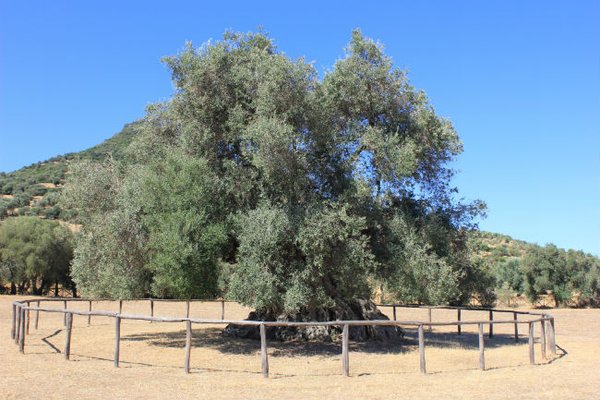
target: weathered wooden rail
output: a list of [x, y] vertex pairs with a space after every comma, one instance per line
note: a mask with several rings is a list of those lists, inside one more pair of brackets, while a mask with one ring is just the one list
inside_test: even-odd
[[[150, 316], [122, 313], [124, 300], [118, 300], [119, 312], [93, 310], [92, 302], [113, 301], [108, 299], [63, 299], [41, 298], [29, 300], [16, 301], [12, 303], [11, 337], [18, 346], [21, 353], [25, 352], [25, 339], [29, 332], [30, 311], [35, 311], [35, 329], [38, 329], [40, 312], [55, 313], [62, 313], [66, 333], [65, 338], [64, 356], [68, 361], [70, 357], [73, 315], [87, 316], [88, 326], [92, 316], [115, 318], [114, 355], [114, 366], [119, 367], [120, 356], [121, 324], [122, 320], [134, 320], [170, 323], [185, 323], [186, 329], [184, 371], [189, 374], [192, 343], [192, 324], [230, 324], [259, 326], [261, 342], [261, 370], [264, 377], [269, 377], [269, 370], [266, 328], [280, 326], [292, 327], [309, 326], [338, 326], [342, 328], [342, 371], [345, 376], [350, 376], [349, 359], [349, 328], [353, 326], [384, 326], [413, 327], [417, 330], [419, 353], [419, 368], [422, 373], [427, 374], [425, 351], [425, 328], [432, 333], [433, 327], [456, 326], [458, 335], [462, 335], [462, 327], [466, 325], [476, 325], [478, 329], [479, 361], [479, 368], [485, 371], [485, 351], [484, 328], [488, 324], [488, 338], [493, 338], [493, 325], [508, 324], [514, 325], [514, 341], [519, 342], [518, 324], [528, 324], [528, 348], [530, 364], [535, 365], [534, 328], [536, 324], [540, 324], [540, 335], [541, 355], [543, 359], [547, 359], [547, 351], [556, 356], [555, 324], [552, 315], [533, 312], [472, 307], [432, 306], [392, 304], [380, 304], [379, 307], [389, 307], [393, 309], [393, 320], [376, 320], [308, 322], [225, 320], [225, 300], [195, 300], [135, 299], [130, 301], [149, 301]], [[194, 302], [221, 302], [221, 319], [190, 318], [190, 304]], [[162, 317], [154, 315], [154, 302], [186, 302], [186, 317]], [[397, 320], [397, 308], [418, 308], [427, 310], [427, 321], [411, 320]], [[457, 311], [457, 321], [433, 322], [433, 310], [453, 310]], [[488, 312], [488, 320], [466, 321], [462, 318], [465, 311]], [[67, 307], [69, 302], [88, 302], [88, 311], [79, 310]], [[494, 320], [494, 313], [513, 313], [513, 320]], [[41, 302], [63, 302], [63, 308], [41, 307]], [[524, 315], [533, 319], [519, 320], [517, 315]]]

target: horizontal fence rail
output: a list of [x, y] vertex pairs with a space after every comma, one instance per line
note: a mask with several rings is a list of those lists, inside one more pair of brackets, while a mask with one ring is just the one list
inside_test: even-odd
[[[540, 324], [540, 335], [541, 355], [543, 359], [547, 359], [547, 351], [556, 356], [555, 322], [552, 315], [534, 312], [497, 309], [479, 307], [429, 306], [406, 304], [378, 304], [377, 307], [393, 308], [393, 320], [354, 320], [297, 322], [293, 321], [267, 321], [229, 320], [225, 319], [225, 303], [235, 302], [220, 299], [216, 300], [191, 299], [187, 300], [165, 299], [140, 299], [118, 300], [119, 312], [93, 310], [92, 303], [97, 302], [116, 302], [110, 299], [94, 299], [74, 298], [70, 299], [38, 298], [12, 302], [11, 337], [18, 346], [20, 352], [24, 353], [26, 336], [29, 332], [30, 313], [35, 311], [35, 322], [34, 329], [38, 329], [40, 312], [64, 314], [63, 323], [66, 329], [64, 356], [68, 361], [70, 357], [73, 315], [87, 316], [88, 326], [92, 316], [115, 318], [114, 366], [119, 368], [121, 321], [130, 320], [169, 323], [185, 323], [186, 329], [184, 371], [190, 373], [190, 356], [192, 345], [192, 324], [200, 324], [254, 326], [259, 326], [261, 345], [261, 370], [264, 377], [269, 377], [269, 370], [266, 331], [266, 327], [287, 327], [334, 326], [342, 328], [342, 373], [349, 377], [349, 328], [354, 326], [382, 326], [413, 327], [417, 329], [419, 353], [419, 368], [422, 373], [427, 374], [425, 352], [425, 327], [430, 333], [434, 327], [457, 326], [457, 335], [461, 335], [463, 326], [474, 325], [478, 328], [479, 368], [485, 370], [485, 351], [484, 326], [488, 325], [488, 338], [493, 338], [493, 325], [514, 325], [515, 342], [519, 341], [519, 324], [526, 324], [528, 335], [528, 349], [530, 364], [535, 365], [534, 330], [535, 324]], [[190, 302], [210, 302], [221, 303], [221, 319], [190, 318]], [[186, 317], [162, 317], [154, 315], [154, 302], [181, 302], [186, 304]], [[123, 305], [127, 301], [148, 301], [150, 306], [150, 316], [122, 313]], [[397, 320], [397, 308], [415, 308], [427, 310], [427, 321], [413, 320]], [[436, 322], [432, 319], [434, 310], [457, 310], [457, 317], [455, 321]], [[488, 319], [467, 321], [463, 320], [464, 311], [488, 312]], [[68, 302], [88, 302], [88, 311], [69, 308]], [[494, 313], [513, 313], [513, 320], [494, 320]], [[42, 307], [40, 302], [62, 302], [63, 308]], [[529, 320], [519, 320], [518, 315], [530, 316]]]

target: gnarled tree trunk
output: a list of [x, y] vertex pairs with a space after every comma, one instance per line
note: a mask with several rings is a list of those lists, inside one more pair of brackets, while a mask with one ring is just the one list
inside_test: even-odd
[[[252, 311], [246, 320], [259, 321], [274, 321], [305, 322], [320, 321], [318, 322], [349, 320], [390, 320], [369, 300], [359, 299], [347, 302], [339, 302], [334, 308], [322, 308], [308, 312], [301, 312], [294, 314], [287, 314], [275, 315]], [[342, 334], [342, 326], [309, 326], [307, 327], [267, 327], [267, 338], [285, 341], [294, 340], [309, 340], [330, 341]], [[405, 334], [400, 327], [388, 326], [353, 326], [349, 328], [350, 339], [355, 341], [378, 340], [388, 340], [400, 338]], [[224, 329], [223, 334], [226, 336], [242, 338], [260, 339], [259, 326], [246, 326], [231, 324]]]

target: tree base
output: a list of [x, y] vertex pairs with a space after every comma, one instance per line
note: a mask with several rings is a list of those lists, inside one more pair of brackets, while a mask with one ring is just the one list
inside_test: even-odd
[[[304, 313], [277, 315], [262, 314], [254, 311], [250, 313], [246, 320], [257, 321], [273, 321], [304, 322], [317, 321], [321, 322], [345, 320], [390, 320], [376, 306], [372, 301], [368, 300], [357, 299], [347, 303], [340, 303], [336, 307], [328, 309], [323, 308], [309, 313]], [[342, 326], [310, 326], [306, 327], [266, 327], [267, 338], [283, 341], [303, 340], [332, 341], [340, 336], [342, 332]], [[403, 337], [404, 332], [400, 327], [388, 326], [351, 326], [349, 330], [350, 340], [356, 341], [397, 339]], [[259, 327], [230, 324], [223, 330], [223, 335], [230, 337], [254, 339], [259, 340], [260, 336]]]

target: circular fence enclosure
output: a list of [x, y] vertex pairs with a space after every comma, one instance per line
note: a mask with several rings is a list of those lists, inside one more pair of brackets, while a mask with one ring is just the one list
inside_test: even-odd
[[[349, 328], [353, 326], [391, 326], [416, 328], [418, 340], [420, 373], [427, 374], [425, 351], [425, 329], [431, 333], [434, 327], [455, 326], [457, 335], [462, 335], [463, 327], [468, 325], [477, 326], [479, 354], [479, 369], [485, 370], [485, 330], [487, 326], [489, 339], [493, 338], [495, 325], [510, 324], [514, 326], [514, 341], [519, 342], [519, 325], [525, 325], [527, 329], [528, 350], [530, 364], [535, 364], [534, 330], [535, 324], [540, 324], [541, 359], [547, 359], [547, 351], [556, 356], [555, 326], [554, 317], [548, 314], [525, 311], [474, 307], [429, 306], [398, 304], [379, 304], [378, 307], [392, 308], [392, 320], [349, 320], [317, 322], [257, 321], [225, 319], [226, 300], [205, 300], [201, 299], [181, 300], [159, 299], [130, 299], [129, 301], [148, 302], [148, 315], [140, 315], [123, 313], [123, 304], [128, 300], [118, 300], [118, 312], [94, 310], [93, 304], [99, 302], [117, 302], [111, 299], [55, 298], [38, 298], [12, 302], [11, 336], [22, 354], [25, 350], [26, 337], [29, 333], [31, 312], [34, 312], [34, 329], [38, 330], [40, 313], [62, 313], [65, 332], [64, 358], [69, 360], [70, 355], [73, 315], [87, 316], [87, 324], [91, 324], [93, 316], [114, 318], [114, 366], [119, 368], [121, 333], [121, 321], [132, 320], [169, 323], [185, 323], [186, 328], [185, 351], [183, 366], [185, 373], [190, 373], [190, 356], [192, 345], [192, 324], [210, 324], [223, 325], [230, 324], [259, 326], [261, 342], [261, 369], [263, 377], [269, 377], [266, 328], [277, 326], [293, 327], [306, 326], [338, 326], [342, 328], [342, 373], [346, 376], [350, 376], [349, 349]], [[220, 302], [221, 319], [203, 319], [190, 317], [190, 304], [196, 302]], [[167, 317], [155, 316], [155, 306], [156, 302], [175, 302], [186, 303], [186, 317]], [[402, 308], [423, 309], [427, 310], [427, 320], [397, 320], [397, 310]], [[456, 310], [456, 321], [437, 322], [433, 320], [433, 310]], [[485, 320], [467, 321], [463, 320], [463, 313], [471, 311], [486, 312], [489, 317]], [[73, 302], [88, 302], [88, 311], [74, 309], [68, 305]], [[494, 314], [509, 313], [514, 317], [510, 320], [494, 320]], [[62, 303], [62, 308], [41, 306], [41, 302], [56, 304]], [[528, 320], [518, 318], [524, 315]]]

